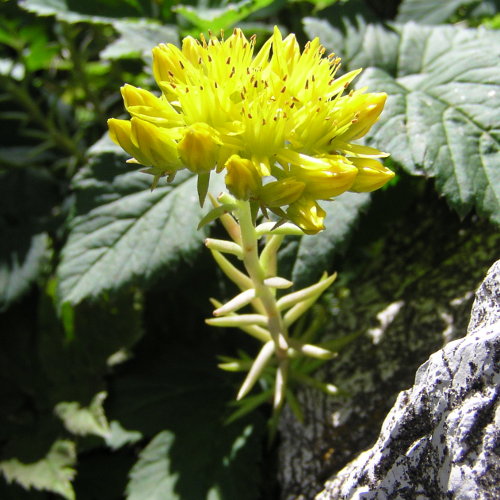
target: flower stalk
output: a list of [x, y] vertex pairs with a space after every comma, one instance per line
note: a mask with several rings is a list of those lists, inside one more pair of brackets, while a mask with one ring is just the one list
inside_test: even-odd
[[[214, 317], [206, 320], [209, 325], [223, 327], [236, 327], [264, 343], [252, 364], [235, 361], [222, 364], [221, 368], [232, 371], [236, 368], [248, 367], [248, 373], [237, 395], [237, 401], [245, 397], [274, 362], [274, 387], [273, 406], [275, 411], [279, 411], [287, 397], [287, 381], [289, 377], [290, 360], [302, 355], [324, 360], [330, 359], [335, 355], [326, 348], [302, 342], [289, 336], [288, 327], [311, 307], [319, 297], [334, 281], [336, 275], [323, 276], [318, 283], [298, 291], [287, 294], [278, 299], [276, 295], [276, 289], [288, 289], [293, 283], [277, 275], [277, 253], [286, 234], [295, 234], [296, 226], [284, 225], [272, 229], [277, 224], [269, 223], [257, 224], [250, 200], [232, 200], [226, 192], [222, 197], [223, 201], [234, 208], [234, 217], [226, 213], [219, 215], [224, 218], [226, 230], [237, 236], [238, 244], [234, 241], [216, 240], [208, 238], [205, 243], [211, 250], [216, 261], [226, 275], [240, 288], [241, 292], [224, 304], [212, 299], [215, 306]], [[222, 255], [224, 253], [235, 256], [243, 263], [246, 274], [241, 271]], [[240, 309], [252, 305], [254, 313], [239, 313]], [[259, 253], [259, 242], [264, 237], [268, 239]], [[213, 201], [215, 211], [221, 205]]]

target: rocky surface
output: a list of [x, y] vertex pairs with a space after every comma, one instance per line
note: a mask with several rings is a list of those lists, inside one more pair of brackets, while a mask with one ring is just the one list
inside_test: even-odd
[[364, 241], [354, 241], [347, 255], [336, 257], [330, 270], [339, 271], [339, 276], [327, 305], [333, 315], [327, 334], [330, 339], [359, 333], [357, 338], [342, 349], [338, 357], [325, 365], [315, 376], [336, 385], [348, 393], [348, 397], [329, 397], [314, 389], [303, 386], [296, 389], [296, 395], [303, 409], [304, 421], [299, 422], [288, 408], [284, 409], [280, 424], [279, 474], [282, 500], [312, 499], [325, 488], [325, 481], [333, 477], [362, 452], [371, 448], [378, 439], [382, 423], [395, 403], [400, 392], [413, 386], [417, 369], [434, 353], [450, 342], [466, 335], [475, 292], [498, 254], [500, 235], [499, 230], [472, 218], [461, 221], [430, 193], [428, 202], [415, 204], [382, 232], [371, 219], [367, 226], [360, 225], [358, 232], [362, 236], [371, 231], [381, 235], [368, 250]]
[[324, 491], [317, 496], [317, 500], [417, 498], [500, 499], [500, 408], [498, 402], [500, 380], [500, 260], [491, 269], [476, 295], [467, 336], [449, 343], [419, 368], [412, 388], [399, 394], [396, 403], [385, 420], [379, 438], [374, 446], [360, 455], [327, 483]]

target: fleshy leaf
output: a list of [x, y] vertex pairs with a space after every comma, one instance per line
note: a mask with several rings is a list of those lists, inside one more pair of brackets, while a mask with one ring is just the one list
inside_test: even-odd
[[359, 87], [368, 86], [370, 90], [386, 91], [389, 97], [380, 121], [376, 123], [367, 136], [367, 143], [388, 152], [410, 174], [435, 178], [436, 189], [446, 197], [450, 205], [463, 217], [474, 207], [480, 214], [500, 223], [500, 176], [499, 161], [500, 129], [497, 110], [500, 106], [500, 74], [497, 69], [500, 52], [500, 39], [497, 32], [448, 26], [424, 26], [410, 23], [388, 30], [380, 26], [360, 25], [357, 29], [350, 25], [346, 26], [343, 42], [340, 32], [321, 21], [308, 19], [306, 23], [306, 30], [311, 37], [318, 27], [323, 34], [329, 30], [329, 40], [338, 43], [335, 48], [348, 69], [361, 66], [373, 66], [366, 70], [357, 83]]

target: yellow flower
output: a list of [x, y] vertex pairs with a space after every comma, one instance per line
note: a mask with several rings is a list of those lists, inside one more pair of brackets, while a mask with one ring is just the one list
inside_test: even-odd
[[146, 165], [157, 180], [163, 173], [171, 178], [178, 169], [185, 168], [205, 176], [212, 170], [225, 175], [228, 188], [236, 197], [257, 199], [265, 213], [267, 207], [311, 233], [323, 228], [324, 213], [316, 200], [329, 200], [347, 190], [364, 191], [376, 189], [385, 183], [392, 175], [375, 160], [388, 155], [372, 148], [351, 142], [364, 136], [379, 117], [386, 99], [385, 93], [369, 93], [362, 89], [344, 93], [361, 69], [335, 78], [341, 61], [332, 54], [327, 56], [318, 39], [312, 40], [301, 50], [294, 34], [283, 38], [278, 27], [257, 53], [255, 49], [255, 35], [248, 40], [238, 28], [226, 39], [211, 36], [207, 41], [202, 35], [199, 41], [189, 36], [184, 38], [181, 49], [171, 44], [162, 44], [153, 49], [153, 73], [161, 92], [160, 96], [126, 85], [121, 89], [125, 105], [132, 118], [131, 126], [122, 121], [110, 120], [110, 136], [133, 157], [133, 161]]

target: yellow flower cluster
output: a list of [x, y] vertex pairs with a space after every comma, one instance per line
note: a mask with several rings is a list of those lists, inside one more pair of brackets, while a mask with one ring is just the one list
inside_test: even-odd
[[277, 27], [274, 33], [254, 56], [255, 36], [248, 40], [238, 28], [226, 40], [213, 37], [199, 41], [191, 37], [183, 38], [182, 49], [170, 44], [153, 48], [155, 79], [162, 92], [160, 98], [145, 90], [128, 85], [122, 86], [122, 95], [131, 120], [109, 119], [110, 137], [133, 157], [130, 161], [149, 167], [145, 171], [155, 176], [154, 186], [163, 174], [171, 181], [178, 170], [186, 168], [197, 174], [208, 176], [211, 171], [224, 172], [227, 189], [238, 199], [257, 201], [264, 213], [269, 210], [299, 226], [305, 233], [313, 234], [323, 229], [324, 213], [317, 200], [329, 200], [348, 190], [358, 192], [372, 191], [383, 185], [395, 175], [376, 160], [387, 155], [373, 148], [351, 143], [366, 134], [378, 118], [386, 99], [385, 93], [366, 93], [364, 89], [343, 93], [361, 69], [334, 78], [341, 61], [333, 55], [326, 57], [318, 39], [308, 42], [302, 53], [293, 33], [284, 39]]

